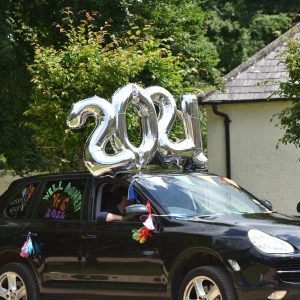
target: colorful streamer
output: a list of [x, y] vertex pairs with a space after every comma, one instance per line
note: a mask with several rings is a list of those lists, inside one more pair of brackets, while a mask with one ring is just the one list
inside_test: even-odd
[[147, 238], [152, 237], [153, 232], [152, 232], [155, 228], [153, 224], [152, 215], [152, 210], [150, 202], [148, 201], [147, 205], [148, 211], [149, 212], [148, 217], [144, 223], [143, 224], [144, 226], [138, 229], [134, 229], [132, 232], [132, 238], [140, 243], [144, 243], [149, 239]]

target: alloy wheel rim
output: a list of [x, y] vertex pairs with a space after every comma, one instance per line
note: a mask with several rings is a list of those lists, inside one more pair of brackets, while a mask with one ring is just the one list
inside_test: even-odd
[[187, 284], [187, 285], [184, 291], [184, 295], [183, 300], [221, 300], [223, 299], [219, 288], [215, 282], [210, 278], [205, 276], [198, 276], [194, 278]]
[[6, 272], [0, 275], [0, 299], [13, 300], [27, 300], [27, 293], [25, 284], [21, 277], [16, 273], [12, 272]]

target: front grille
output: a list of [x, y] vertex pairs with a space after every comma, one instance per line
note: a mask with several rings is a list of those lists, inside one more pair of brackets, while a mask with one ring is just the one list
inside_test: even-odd
[[296, 261], [290, 260], [291, 261], [286, 261], [282, 262], [275, 267], [277, 267], [277, 271], [278, 279], [284, 282], [298, 284], [300, 284], [300, 261]]

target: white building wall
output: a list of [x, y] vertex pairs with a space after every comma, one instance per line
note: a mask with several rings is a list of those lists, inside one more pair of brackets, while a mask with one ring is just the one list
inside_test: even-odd
[[[300, 163], [298, 160], [300, 157], [300, 150], [293, 145], [284, 145], [280, 144], [278, 150], [276, 147], [278, 140], [282, 137], [283, 132], [280, 128], [275, 126], [278, 121], [276, 118], [271, 122], [270, 121], [273, 115], [288, 106], [290, 102], [276, 102], [271, 102], [236, 104], [226, 104], [218, 105], [218, 110], [228, 114], [232, 122], [230, 123], [231, 149], [231, 177], [242, 186], [260, 198], [270, 200], [277, 211], [290, 214], [297, 214], [296, 210], [296, 206], [300, 199]], [[208, 105], [208, 168], [210, 172], [226, 176], [225, 135], [224, 119], [214, 114], [211, 107]]]

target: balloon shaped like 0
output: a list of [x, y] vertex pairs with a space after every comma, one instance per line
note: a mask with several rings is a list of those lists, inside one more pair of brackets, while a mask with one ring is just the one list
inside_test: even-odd
[[[155, 154], [157, 148], [158, 130], [158, 124], [154, 105], [151, 99], [145, 91], [145, 90], [134, 84], [129, 84], [117, 90], [112, 97], [112, 104], [117, 115], [116, 118], [116, 132], [117, 138], [121, 143], [116, 143], [116, 145], [123, 144], [125, 148], [130, 150], [135, 153], [137, 163], [136, 164], [139, 169], [150, 161]], [[135, 147], [129, 140], [127, 131], [126, 120], [126, 110], [130, 102], [141, 119], [142, 131], [142, 141], [139, 147]]]
[[106, 100], [97, 96], [79, 101], [73, 105], [68, 118], [67, 123], [70, 128], [76, 129], [81, 127], [85, 124], [86, 120], [89, 116], [93, 116], [96, 121], [96, 126], [86, 143], [84, 154], [84, 161], [87, 168], [94, 176], [103, 175], [101, 174], [115, 172], [119, 169], [129, 168], [133, 166], [135, 161], [135, 154], [130, 150], [122, 147], [118, 153], [111, 155], [106, 153], [105, 150], [106, 145], [111, 138], [114, 131], [116, 121], [115, 118], [115, 113], [111, 104]]
[[[159, 137], [158, 138], [159, 147], [158, 149], [164, 162], [171, 162], [170, 158], [177, 156], [183, 156], [187, 157], [192, 156], [195, 146], [193, 139], [192, 125], [191, 121], [190, 116], [185, 110], [181, 111], [177, 110], [176, 103], [174, 98], [166, 89], [156, 86], [145, 88], [154, 103], [159, 107], [158, 122]], [[174, 142], [170, 140], [168, 136], [175, 122], [176, 114], [181, 118], [183, 123], [184, 129], [184, 133], [185, 139], [178, 142]]]

